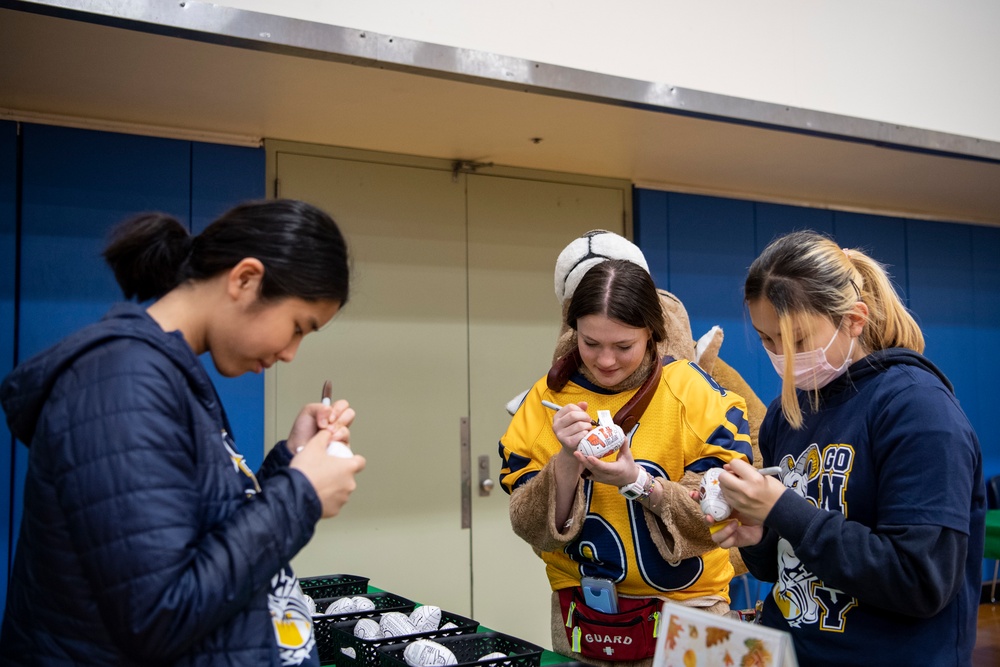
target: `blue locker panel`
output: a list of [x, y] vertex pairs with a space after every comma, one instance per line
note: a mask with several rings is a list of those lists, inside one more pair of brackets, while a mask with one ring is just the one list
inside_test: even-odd
[[[997, 375], [1000, 370], [1000, 258], [1000, 228], [972, 227], [973, 304], [975, 319], [975, 338], [964, 346], [967, 352], [966, 365], [971, 366], [975, 373], [975, 398], [977, 409], [974, 417], [970, 415], [980, 440], [984, 458], [984, 474], [986, 478], [1000, 474], [1000, 443], [995, 426], [990, 421], [997, 413], [997, 393], [991, 389], [997, 385]], [[976, 362], [969, 364], [968, 351], [974, 351]]]
[[744, 326], [742, 295], [742, 286], [746, 271], [753, 258], [753, 206], [750, 202], [695, 195], [671, 194], [668, 203], [669, 237], [668, 258], [670, 269], [668, 288], [685, 302], [691, 320], [692, 330], [696, 338], [717, 324], [734, 334]]
[[[13, 367], [15, 358], [16, 288], [16, 248], [17, 236], [16, 205], [17, 170], [17, 126], [14, 122], [4, 121], [0, 123], [0, 378], [5, 377]], [[0, 419], [0, 545], [0, 600], [5, 600], [11, 552], [11, 510], [14, 504], [12, 496], [13, 439], [4, 419]]]
[[263, 148], [238, 147], [204, 143], [193, 143], [191, 151], [192, 166], [191, 211], [192, 230], [195, 234], [200, 233], [209, 223], [234, 206], [245, 201], [265, 198], [265, 166], [266, 154]]
[[725, 336], [720, 356], [739, 371], [756, 392], [761, 380], [754, 361], [759, 347], [757, 335], [753, 333], [742, 299], [742, 289], [746, 271], [753, 259], [754, 215], [752, 202], [693, 195], [671, 194], [668, 200], [670, 289], [683, 301], [690, 317], [693, 335], [697, 339], [716, 325], [722, 326]]
[[976, 319], [973, 296], [972, 239], [972, 226], [911, 220], [907, 222], [908, 287], [910, 307], [925, 336], [925, 353], [951, 380], [965, 412], [975, 424], [978, 419], [977, 375], [976, 364], [969, 363], [969, 351], [976, 338], [974, 323]]
[[[110, 270], [101, 257], [111, 226], [134, 213], [149, 210], [164, 210], [186, 223], [190, 197], [190, 148], [188, 142], [28, 124], [23, 129], [23, 196], [19, 337], [19, 361], [28, 358], [73, 331], [101, 317], [113, 303], [123, 298]], [[21, 498], [28, 450], [19, 443], [15, 450], [15, 498]], [[15, 536], [20, 519], [19, 502], [14, 512]]]
[[[191, 162], [192, 168], [191, 213], [193, 233], [199, 233], [216, 218], [235, 205], [245, 200], [265, 198], [265, 151], [260, 149], [197, 143], [192, 145]], [[264, 443], [264, 375], [247, 374], [236, 378], [226, 378], [217, 373], [209, 355], [203, 355], [202, 359], [217, 389], [230, 421], [236, 443], [251, 469], [257, 470], [262, 462], [265, 446], [273, 443]]]
[[665, 192], [635, 188], [633, 199], [634, 241], [641, 249], [648, 262], [651, 274], [657, 287], [669, 290], [669, 279], [670, 271], [668, 245], [668, 236], [669, 230], [667, 212], [669, 194]]
[[760, 253], [772, 240], [789, 232], [810, 230], [825, 234], [833, 234], [833, 212], [829, 210], [768, 203], [756, 203], [755, 208], [756, 238], [755, 243], [756, 254]]
[[190, 191], [189, 142], [28, 124], [24, 129], [23, 241], [22, 258], [20, 357], [24, 360], [78, 328], [101, 317], [112, 303], [123, 298], [112, 273], [100, 256], [112, 226], [141, 211], [162, 210], [188, 222]]

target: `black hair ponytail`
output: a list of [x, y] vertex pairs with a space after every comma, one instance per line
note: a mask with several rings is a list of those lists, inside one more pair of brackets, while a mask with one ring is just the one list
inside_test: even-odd
[[230, 269], [245, 258], [257, 258], [265, 268], [259, 296], [263, 301], [295, 296], [306, 301], [330, 300], [344, 306], [349, 296], [349, 260], [346, 242], [334, 220], [325, 212], [306, 202], [288, 199], [248, 201], [224, 213], [193, 239], [185, 227], [173, 217], [160, 213], [147, 213], [128, 220], [115, 229], [104, 255], [126, 297], [141, 301], [162, 296], [183, 282], [201, 282]]
[[117, 281], [127, 299], [136, 298], [141, 301], [159, 297], [177, 286], [179, 273], [192, 245], [192, 239], [187, 229], [172, 216], [161, 213], [145, 213], [127, 220], [114, 229], [103, 256], [113, 271]]

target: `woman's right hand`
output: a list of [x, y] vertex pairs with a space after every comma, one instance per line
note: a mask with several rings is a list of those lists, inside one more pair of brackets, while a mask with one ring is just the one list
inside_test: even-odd
[[566, 453], [571, 456], [577, 449], [580, 442], [594, 427], [591, 416], [586, 412], [587, 403], [582, 401], [576, 404], [571, 403], [562, 407], [553, 417], [553, 431]]
[[326, 448], [333, 439], [333, 433], [328, 428], [322, 428], [313, 435], [291, 460], [289, 467], [297, 469], [310, 481], [322, 504], [324, 518], [335, 517], [347, 502], [350, 495], [356, 488], [355, 475], [365, 468], [366, 462], [365, 458], [357, 454], [348, 458], [329, 455]]
[[326, 406], [321, 403], [313, 403], [305, 405], [295, 419], [290, 433], [286, 441], [286, 446], [293, 455], [297, 453], [301, 447], [321, 429], [327, 429], [332, 435], [332, 439], [350, 445], [350, 427], [356, 417], [354, 409], [350, 407], [347, 401], [341, 399], [336, 401], [330, 406]]

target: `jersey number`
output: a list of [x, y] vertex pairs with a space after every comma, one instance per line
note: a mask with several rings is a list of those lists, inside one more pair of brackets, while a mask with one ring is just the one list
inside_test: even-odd
[[[565, 547], [566, 554], [578, 564], [582, 576], [610, 579], [618, 584], [629, 575], [624, 540], [613, 525], [601, 516], [588, 511], [578, 538]], [[704, 563], [700, 557], [692, 557], [672, 565], [664, 560], [657, 550], [645, 520], [643, 508], [635, 501], [627, 503], [629, 524], [635, 557], [635, 564], [643, 581], [655, 590], [666, 592], [683, 590], [696, 582], [704, 570]], [[594, 482], [588, 479], [585, 490], [589, 507]], [[651, 469], [649, 465], [644, 465], [649, 473], [663, 475], [662, 471]]]

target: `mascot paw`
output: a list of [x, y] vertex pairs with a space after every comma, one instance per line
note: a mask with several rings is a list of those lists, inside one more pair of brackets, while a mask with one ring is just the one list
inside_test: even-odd
[[514, 415], [526, 396], [530, 390], [530, 388], [517, 395], [509, 401], [507, 402], [506, 407], [507, 412], [512, 416]]
[[720, 350], [724, 335], [723, 331], [720, 326], [716, 325], [711, 328], [708, 332], [698, 339], [695, 348], [694, 360], [702, 369], [711, 374]]

